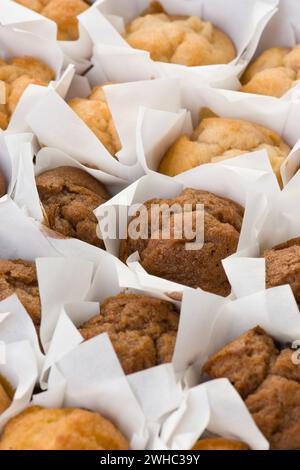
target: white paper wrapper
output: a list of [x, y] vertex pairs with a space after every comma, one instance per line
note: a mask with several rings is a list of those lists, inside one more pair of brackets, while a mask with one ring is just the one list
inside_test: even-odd
[[244, 246], [237, 254], [224, 260], [223, 264], [228, 278], [232, 286], [232, 290], [236, 297], [240, 297], [254, 293], [265, 289], [265, 259], [261, 256], [265, 250], [296, 237], [300, 237], [300, 227], [297, 202], [298, 200], [300, 175], [299, 171], [279, 195], [265, 205], [265, 209], [262, 212], [261, 223], [255, 238], [249, 241], [248, 246]]
[[10, 419], [25, 409], [29, 405], [34, 387], [37, 379], [38, 372], [35, 355], [29, 342], [25, 341], [12, 342], [6, 343], [4, 339], [6, 335], [2, 333], [2, 328], [0, 322], [0, 333], [2, 360], [0, 364], [0, 373], [9, 383], [12, 387], [15, 393], [11, 404], [0, 416], [0, 429], [1, 431], [9, 419]]
[[150, 2], [143, 0], [100, 0], [88, 11], [89, 21], [85, 22], [85, 26], [95, 44], [92, 62], [94, 63], [98, 72], [103, 74], [108, 81], [123, 82], [169, 76], [188, 77], [192, 79], [200, 79], [215, 86], [232, 88], [237, 86], [237, 78], [251, 58], [255, 50], [262, 32], [270, 19], [274, 15], [278, 1], [272, 0], [252, 2], [248, 1], [242, 3], [236, 0], [227, 1], [225, 10], [223, 2], [216, 0], [196, 0], [192, 2], [188, 2], [181, 0], [162, 0], [161, 3], [168, 13], [178, 15], [197, 16], [210, 21], [228, 34], [235, 44], [237, 51], [237, 58], [229, 64], [199, 67], [187, 67], [174, 64], [168, 64], [152, 61], [147, 52], [131, 48], [122, 37], [125, 25], [141, 14], [148, 6]]
[[[168, 149], [181, 134], [191, 134], [193, 129], [199, 122], [199, 113], [202, 108], [208, 108], [220, 117], [246, 120], [254, 122], [270, 129], [278, 133], [292, 149], [281, 169], [282, 178], [285, 185], [298, 170], [300, 165], [300, 146], [299, 141], [300, 135], [297, 123], [300, 117], [300, 100], [276, 100], [272, 97], [254, 95], [227, 90], [221, 90], [195, 85], [184, 81], [181, 85], [181, 102], [176, 112], [168, 104], [167, 100], [162, 97], [160, 107], [156, 108], [154, 96], [148, 96], [148, 106], [140, 109], [136, 129], [136, 143], [138, 160], [146, 173], [156, 171], [161, 160]], [[248, 154], [254, 158], [262, 152]], [[257, 164], [253, 161], [254, 169]]]

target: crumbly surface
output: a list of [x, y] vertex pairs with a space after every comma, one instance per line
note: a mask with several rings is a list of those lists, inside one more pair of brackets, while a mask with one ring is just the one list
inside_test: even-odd
[[300, 384], [294, 381], [278, 376], [270, 375], [254, 393], [247, 398], [246, 404], [256, 423], [270, 443], [271, 448], [277, 450], [293, 450], [300, 449]]
[[129, 444], [127, 440], [115, 426], [108, 420], [97, 413], [75, 408], [55, 409], [46, 409], [35, 406], [27, 409], [9, 421], [5, 427], [0, 442], [0, 450], [129, 450]]
[[211, 357], [209, 359], [203, 367], [203, 372], [213, 379], [225, 377], [229, 379], [232, 384], [244, 399], [254, 391], [264, 380], [268, 374], [278, 352], [273, 341], [260, 327], [256, 327], [233, 341]]
[[271, 374], [283, 377], [289, 380], [297, 381], [300, 385], [300, 364], [295, 363], [293, 355], [296, 353], [296, 358], [298, 361], [299, 354], [296, 350], [292, 350], [288, 348], [282, 350], [273, 365], [271, 369]]
[[210, 439], [204, 439], [198, 440], [192, 449], [193, 450], [231, 450], [235, 451], [244, 450], [250, 450], [248, 446], [242, 442], [220, 438], [214, 438]]
[[90, 96], [86, 99], [80, 98], [73, 98], [68, 103], [73, 110], [85, 123], [113, 156], [121, 149], [121, 145], [119, 137], [113, 121], [113, 119], [104, 94], [102, 87], [98, 86], [93, 89], [93, 90]]
[[285, 143], [279, 135], [271, 130], [257, 124], [248, 121], [233, 119], [228, 119], [217, 117], [210, 117], [202, 120], [191, 136], [183, 135], [177, 139], [164, 156], [161, 161], [159, 168], [159, 172], [171, 176], [176, 175], [205, 163], [212, 163], [234, 157], [247, 152], [251, 152], [263, 149], [267, 150], [272, 167], [280, 181], [280, 167], [289, 154], [290, 150], [289, 146]]
[[[206, 291], [225, 296], [230, 294], [230, 286], [224, 271], [221, 261], [235, 252], [237, 248], [243, 217], [243, 208], [236, 203], [228, 199], [220, 197], [205, 191], [190, 189], [186, 189], [176, 198], [167, 200], [161, 199], [148, 201], [144, 204], [148, 207], [149, 221], [151, 221], [151, 204], [172, 206], [181, 210], [185, 204], [190, 204], [192, 211], [191, 219], [193, 224], [193, 228], [195, 232], [197, 220], [197, 204], [204, 204], [204, 244], [202, 248], [197, 250], [186, 250], [186, 244], [187, 240], [183, 238], [179, 239], [174, 232], [176, 225], [176, 216], [171, 213], [170, 222], [171, 230], [169, 239], [163, 239], [164, 231], [161, 219], [159, 223], [159, 230], [153, 233], [149, 232], [149, 239], [133, 239], [129, 237], [121, 241], [119, 257], [124, 263], [132, 253], [138, 251], [141, 259], [141, 263], [147, 272], [153, 275], [195, 288], [199, 287]], [[135, 218], [129, 224], [135, 223]], [[151, 231], [151, 222], [148, 227]]]
[[28, 85], [32, 84], [44, 86], [47, 86], [50, 81], [55, 79], [55, 75], [48, 65], [37, 59], [28, 56], [12, 58], [6, 61], [0, 60], [0, 79], [5, 83], [6, 99], [6, 103], [0, 105], [0, 128], [5, 129], [7, 128], [10, 118], [15, 109], [18, 102]]
[[36, 182], [39, 195], [47, 217], [47, 221], [52, 229], [66, 236], [76, 238], [99, 247], [103, 247], [103, 242], [97, 235], [97, 220], [93, 212], [94, 209], [107, 201], [110, 197], [101, 183], [84, 171], [76, 168], [63, 166], [45, 172], [36, 177]]
[[40, 300], [36, 268], [34, 263], [21, 260], [6, 260], [2, 259], [0, 262], [0, 301], [1, 301], [14, 294], [16, 294], [37, 327], [40, 324], [41, 310]]
[[300, 77], [299, 73], [300, 63], [300, 43], [292, 49], [277, 47], [271, 48], [265, 51], [253, 62], [249, 66], [246, 70], [242, 78], [242, 86], [241, 91], [249, 93], [259, 94], [273, 96], [279, 98], [296, 85], [300, 83]]
[[179, 319], [179, 315], [171, 303], [144, 295], [128, 294], [119, 294], [104, 301], [100, 307], [100, 313], [82, 325], [79, 330], [82, 335], [86, 340], [105, 332], [108, 333], [125, 373], [129, 374], [171, 361], [174, 349]]
[[76, 40], [79, 38], [78, 19], [76, 17], [88, 9], [90, 5], [86, 2], [82, 0], [14, 0], [18, 3], [48, 18], [57, 24], [57, 40], [69, 41]]
[[300, 238], [295, 238], [283, 244], [274, 247], [270, 250], [264, 251], [264, 256], [266, 264], [266, 287], [269, 288], [281, 285], [290, 284], [297, 302], [300, 305]]
[[214, 64], [223, 64], [231, 62], [236, 56], [235, 46], [229, 36], [216, 27], [210, 22], [206, 22], [195, 16], [189, 17], [171, 16], [167, 14], [159, 4], [155, 2], [156, 3], [141, 16], [135, 19], [127, 25], [124, 37], [127, 42], [134, 48], [141, 49], [149, 52], [152, 59], [156, 61], [185, 65], [186, 66], [198, 66]]
[[10, 394], [8, 390], [9, 386], [7, 383], [7, 382], [0, 374], [0, 416], [10, 405], [12, 400]]

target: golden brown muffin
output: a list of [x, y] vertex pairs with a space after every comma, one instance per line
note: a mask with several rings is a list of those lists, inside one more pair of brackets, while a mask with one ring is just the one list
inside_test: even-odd
[[189, 17], [169, 16], [156, 1], [155, 5], [146, 11], [143, 15], [135, 19], [127, 25], [124, 37], [127, 42], [134, 48], [145, 50], [149, 52], [152, 59], [156, 61], [178, 64], [189, 66], [197, 66], [215, 64], [223, 64], [228, 63], [234, 59], [236, 55], [235, 46], [228, 36], [209, 22], [205, 22], [196, 16]]
[[248, 446], [242, 442], [220, 438], [213, 438], [211, 439], [206, 439], [198, 440], [197, 442], [192, 449], [193, 450], [213, 450], [217, 451], [217, 450], [221, 451], [225, 450], [232, 451], [246, 450], [250, 450]]
[[298, 305], [300, 304], [300, 280], [299, 276], [300, 270], [300, 238], [290, 239], [288, 242], [276, 246], [271, 249], [264, 252], [264, 256], [266, 265], [266, 288], [270, 288], [282, 285], [289, 284], [292, 289]]
[[300, 378], [299, 365], [293, 362], [293, 350], [286, 348], [280, 352], [276, 347], [272, 338], [263, 331], [260, 327], [256, 327], [237, 338], [211, 357], [203, 367], [203, 372], [208, 374], [210, 378], [219, 378], [224, 377], [230, 380], [242, 397], [257, 425], [270, 443], [271, 448], [277, 450], [300, 449]]
[[105, 188], [100, 182], [84, 171], [73, 167], [63, 166], [45, 172], [36, 177], [36, 182], [38, 191], [50, 228], [66, 236], [76, 238], [99, 247], [103, 247], [103, 241], [97, 236], [97, 219], [92, 211], [108, 200], [110, 197]]
[[175, 345], [179, 319], [179, 315], [171, 303], [145, 295], [127, 294], [119, 294], [104, 301], [101, 305], [99, 314], [83, 324], [79, 330], [82, 336], [87, 340], [102, 333], [108, 333], [117, 355], [126, 374], [132, 373], [171, 361]]
[[10, 118], [15, 109], [18, 102], [28, 85], [32, 84], [44, 86], [47, 86], [51, 80], [55, 79], [55, 75], [48, 65], [35, 58], [24, 56], [24, 57], [11, 58], [7, 62], [3, 61], [0, 62], [0, 79], [5, 83], [6, 93], [6, 103], [0, 105], [0, 128], [5, 129], [7, 128]]
[[183, 135], [176, 140], [161, 160], [158, 171], [169, 176], [175, 176], [185, 171], [189, 170], [202, 164], [216, 162], [237, 156], [247, 152], [251, 152], [263, 149], [267, 150], [269, 158], [276, 175], [280, 182], [280, 167], [287, 157], [290, 151], [289, 146], [283, 141], [279, 135], [271, 130], [257, 124], [248, 121], [233, 119], [228, 119], [217, 117], [211, 117], [202, 120], [191, 136]]
[[14, 294], [16, 294], [32, 319], [32, 320], [37, 327], [40, 324], [41, 308], [36, 268], [34, 263], [21, 260], [2, 260], [0, 262], [0, 301], [1, 301]]
[[299, 73], [300, 67], [300, 43], [295, 48], [291, 49], [277, 47], [266, 50], [253, 62], [249, 66], [246, 70], [241, 80], [243, 85], [241, 91], [249, 93], [259, 94], [273, 96], [279, 98], [300, 82], [300, 77]]
[[96, 413], [76, 408], [54, 409], [46, 409], [36, 406], [27, 409], [9, 421], [5, 427], [0, 442], [0, 450], [129, 450], [129, 444], [127, 440], [115, 426], [108, 420]]
[[[184, 236], [179, 239], [173, 234], [177, 216], [171, 211], [170, 224], [171, 230], [169, 239], [163, 238], [163, 227], [160, 219], [159, 230], [151, 235], [150, 230], [148, 239], [139, 238], [133, 239], [128, 235], [127, 239], [121, 240], [119, 257], [124, 263], [131, 254], [138, 250], [142, 265], [148, 273], [168, 280], [195, 288], [199, 287], [206, 291], [225, 296], [230, 294], [230, 286], [221, 262], [225, 258], [233, 254], [237, 248], [244, 212], [243, 208], [231, 200], [217, 196], [209, 192], [192, 189], [186, 189], [176, 198], [167, 200], [161, 199], [148, 201], [144, 204], [148, 208], [149, 220], [151, 222], [151, 206], [154, 205], [174, 207], [177, 211], [182, 211], [185, 205], [189, 205], [192, 210], [191, 217], [194, 231], [200, 229], [196, 226], [198, 213], [197, 204], [204, 204], [204, 244], [201, 249], [187, 250], [186, 245], [187, 240]], [[129, 224], [135, 223], [136, 217]], [[148, 229], [151, 230], [151, 223]]]
[[98, 86], [93, 89], [93, 90], [90, 96], [85, 99], [79, 98], [75, 98], [69, 101], [69, 105], [73, 110], [85, 123], [102, 143], [113, 156], [121, 149], [121, 143], [114, 124], [113, 119], [104, 94], [102, 87]]
[[49, 0], [46, 5], [40, 12], [44, 16], [52, 20], [56, 23], [58, 28], [57, 39], [65, 41], [73, 40], [77, 40], [79, 36], [78, 21], [77, 16], [79, 15], [88, 9], [90, 5], [82, 0]]
[[13, 393], [12, 387], [8, 383], [5, 378], [0, 375], [0, 415], [9, 407], [12, 401]]
[[212, 356], [206, 363], [203, 368], [203, 372], [213, 379], [227, 377], [243, 398], [245, 398], [251, 393], [256, 390], [266, 377], [269, 372], [270, 368], [278, 353], [273, 341], [259, 326], [250, 330], [224, 347], [223, 349]]
[[34, 11], [38, 13], [40, 13], [43, 7], [47, 2], [49, 0], [14, 0], [21, 5]]

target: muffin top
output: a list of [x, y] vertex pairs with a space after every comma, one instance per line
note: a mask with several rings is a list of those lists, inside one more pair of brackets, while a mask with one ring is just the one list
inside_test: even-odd
[[298, 305], [300, 304], [300, 283], [299, 279], [300, 267], [300, 238], [295, 238], [276, 246], [269, 250], [266, 250], [263, 255], [265, 259], [266, 267], [266, 287], [269, 288], [287, 284], [291, 286]]
[[47, 221], [51, 229], [55, 230], [65, 236], [76, 238], [99, 247], [103, 247], [103, 241], [97, 236], [97, 220], [93, 212], [95, 208], [107, 201], [110, 197], [105, 188], [102, 184], [83, 170], [73, 167], [63, 166], [45, 172], [36, 177], [36, 182], [39, 195], [47, 217]]
[[155, 6], [127, 25], [124, 37], [127, 42], [134, 48], [141, 49], [149, 52], [152, 59], [156, 61], [185, 65], [186, 66], [201, 66], [215, 64], [225, 64], [230, 62], [235, 58], [236, 54], [235, 46], [229, 37], [210, 22], [206, 22], [195, 16], [189, 17], [172, 16], [167, 14], [159, 4], [155, 1]]
[[167, 362], [171, 362], [175, 345], [178, 326], [179, 316], [172, 303], [148, 296], [127, 293], [108, 298], [101, 305], [99, 314], [83, 324], [79, 329], [80, 333], [86, 340], [105, 332], [108, 334], [125, 373], [129, 374]]
[[55, 75], [48, 65], [37, 59], [28, 56], [12, 58], [6, 61], [0, 59], [0, 78], [5, 84], [6, 100], [6, 104], [0, 104], [0, 128], [5, 129], [7, 128], [10, 118], [16, 107], [18, 102], [28, 85], [32, 84], [44, 86], [47, 86], [50, 81], [55, 79]]
[[121, 149], [121, 145], [119, 137], [113, 121], [113, 119], [104, 94], [102, 87], [96, 86], [89, 97], [85, 99], [81, 98], [73, 98], [68, 103], [73, 110], [85, 123], [113, 156]]
[[254, 61], [249, 65], [241, 79], [243, 85], [241, 91], [249, 93], [259, 94], [272, 96], [280, 98], [293, 87], [300, 83], [300, 77], [299, 73], [300, 65], [300, 43], [292, 49], [280, 47], [271, 48], [265, 51]]
[[256, 327], [240, 336], [209, 358], [203, 368], [203, 372], [213, 379], [224, 377], [229, 380], [245, 400], [245, 403], [257, 425], [268, 440], [272, 449], [277, 450], [300, 449], [300, 377], [299, 366], [292, 358], [294, 351], [288, 348], [279, 351], [272, 338], [260, 327]]
[[27, 409], [9, 421], [5, 427], [2, 435], [0, 439], [0, 450], [129, 450], [129, 444], [127, 440], [115, 426], [108, 420], [97, 413], [77, 408], [53, 409], [45, 409], [36, 405]]
[[250, 450], [248, 446], [245, 444], [241, 442], [235, 440], [231, 440], [220, 438], [213, 438], [209, 439], [202, 439], [197, 441], [192, 450], [231, 450], [235, 451], [244, 450]]
[[[169, 239], [165, 238], [161, 219], [158, 230], [148, 234], [148, 239], [140, 238], [131, 238], [128, 231], [127, 239], [121, 240], [119, 256], [124, 263], [130, 255], [138, 250], [142, 266], [150, 274], [175, 282], [195, 288], [199, 287], [206, 291], [225, 296], [230, 294], [230, 286], [223, 268], [221, 261], [235, 252], [237, 248], [242, 224], [244, 210], [240, 205], [230, 200], [205, 191], [190, 189], [185, 189], [176, 199], [160, 199], [148, 201], [144, 204], [148, 211], [148, 222], [151, 222], [151, 207], [155, 205], [162, 207], [172, 207], [179, 211], [189, 206], [190, 217], [194, 232], [200, 230], [197, 226], [199, 214], [197, 204], [204, 204], [204, 244], [202, 248], [190, 250], [186, 249], [187, 240], [184, 233], [181, 239], [175, 235], [176, 216], [171, 210], [170, 221], [170, 234]], [[132, 218], [129, 224], [135, 223], [136, 218]], [[147, 226], [151, 230], [151, 223]]]
[[57, 24], [57, 40], [68, 41], [77, 40], [79, 37], [78, 18], [76, 17], [88, 9], [90, 5], [86, 2], [82, 0], [14, 0], [18, 3], [48, 18]]
[[158, 171], [171, 177], [176, 175], [205, 163], [213, 163], [240, 155], [244, 153], [265, 149], [268, 153], [273, 169], [280, 180], [280, 167], [290, 152], [290, 148], [276, 132], [252, 122], [242, 120], [217, 117], [210, 117], [202, 120], [191, 136], [183, 135], [177, 139], [161, 160]]
[[40, 323], [41, 313], [41, 309], [39, 292], [36, 268], [34, 263], [22, 260], [6, 260], [2, 259], [0, 262], [0, 302], [15, 293], [37, 327]]

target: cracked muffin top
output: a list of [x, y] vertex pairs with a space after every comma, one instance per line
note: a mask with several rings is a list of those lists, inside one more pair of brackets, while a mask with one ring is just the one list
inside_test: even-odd
[[100, 307], [100, 313], [83, 324], [79, 329], [82, 336], [87, 340], [102, 333], [108, 334], [125, 373], [129, 374], [153, 367], [161, 363], [171, 362], [174, 350], [179, 320], [179, 315], [171, 303], [150, 296], [133, 294], [119, 294], [105, 300]]
[[278, 450], [291, 450], [300, 449], [300, 367], [292, 355], [296, 352], [286, 347], [280, 352], [272, 338], [260, 327], [256, 327], [237, 338], [209, 358], [202, 370], [206, 374], [213, 379], [224, 377], [228, 379], [241, 395], [257, 425], [270, 443], [271, 449]]
[[291, 49], [289, 48], [277, 47], [271, 48], [265, 51], [254, 61], [249, 65], [241, 79], [242, 85], [241, 91], [249, 93], [259, 94], [272, 96], [280, 98], [293, 87], [300, 83], [300, 43]]
[[87, 10], [91, 6], [83, 0], [14, 0], [18, 3], [48, 18], [57, 24], [57, 40], [70, 41], [77, 40], [79, 37], [78, 21], [77, 16]]
[[300, 271], [300, 238], [295, 238], [276, 246], [269, 250], [266, 250], [263, 255], [265, 259], [266, 267], [266, 288], [270, 288], [282, 285], [289, 284], [293, 291], [296, 300], [299, 306], [300, 304], [300, 279], [299, 275]]
[[77, 408], [51, 409], [47, 409], [37, 406], [33, 406], [28, 408], [10, 420], [6, 425], [0, 439], [0, 450], [129, 450], [129, 444], [127, 440], [118, 429], [114, 426], [112, 422], [97, 413]]
[[166, 13], [158, 2], [155, 2], [143, 15], [135, 19], [127, 25], [124, 38], [133, 48], [145, 50], [149, 52], [152, 59], [156, 61], [185, 65], [186, 66], [199, 66], [215, 64], [225, 64], [230, 62], [235, 58], [236, 54], [235, 46], [230, 38], [223, 32], [208, 21], [203, 21], [198, 17], [171, 16]]
[[41, 309], [37, 275], [35, 264], [31, 262], [20, 260], [6, 260], [2, 259], [0, 262], [0, 301], [1, 301], [14, 294], [16, 294], [31, 318], [36, 327], [40, 325]]
[[212, 163], [224, 160], [246, 153], [264, 149], [268, 152], [269, 158], [274, 171], [279, 181], [281, 181], [280, 172], [280, 168], [290, 152], [290, 148], [277, 133], [269, 129], [249, 121], [216, 117], [209, 117], [202, 120], [191, 136], [183, 135], [176, 140], [161, 160], [158, 171], [169, 176], [176, 176], [176, 175], [205, 163]]
[[68, 103], [73, 110], [84, 122], [113, 156], [121, 149], [121, 145], [119, 137], [113, 121], [113, 119], [104, 94], [102, 87], [96, 86], [89, 97], [85, 99], [81, 98], [73, 98]]
[[[238, 204], [229, 199], [223, 198], [208, 192], [194, 189], [186, 189], [175, 199], [160, 199], [147, 201], [145, 205], [148, 211], [148, 239], [138, 238], [130, 238], [128, 230], [127, 239], [121, 240], [119, 256], [124, 263], [130, 255], [137, 251], [139, 252], [141, 263], [145, 270], [150, 274], [167, 279], [174, 282], [195, 288], [201, 288], [206, 291], [225, 296], [230, 294], [230, 286], [221, 262], [225, 258], [233, 254], [237, 248], [243, 219], [244, 209]], [[191, 219], [194, 233], [200, 229], [197, 227], [199, 212], [196, 204], [204, 204], [204, 244], [202, 248], [190, 250], [186, 249], [186, 238], [175, 237], [176, 215], [171, 212], [170, 223], [171, 230], [169, 239], [165, 239], [162, 221], [160, 220], [159, 229], [151, 235], [151, 209], [153, 205], [172, 207], [179, 211], [186, 205], [190, 205]], [[129, 222], [129, 228], [135, 223], [136, 217]]]
[[220, 438], [212, 438], [208, 439], [202, 439], [196, 442], [196, 443], [192, 449], [193, 450], [231, 450], [235, 451], [244, 450], [250, 450], [248, 446], [245, 444], [239, 441]]
[[50, 228], [65, 236], [76, 238], [99, 247], [103, 247], [103, 241], [97, 236], [97, 219], [93, 212], [97, 207], [107, 201], [110, 197], [101, 183], [84, 171], [73, 167], [63, 166], [45, 172], [36, 177], [36, 183], [41, 202], [45, 211], [48, 223]]
[[5, 86], [6, 100], [5, 104], [0, 104], [0, 129], [6, 129], [12, 114], [17, 106], [18, 102], [28, 85], [32, 84], [44, 86], [47, 86], [50, 81], [55, 79], [55, 75], [48, 65], [37, 59], [28, 56], [12, 58], [6, 61], [0, 59], [0, 79], [4, 82]]

